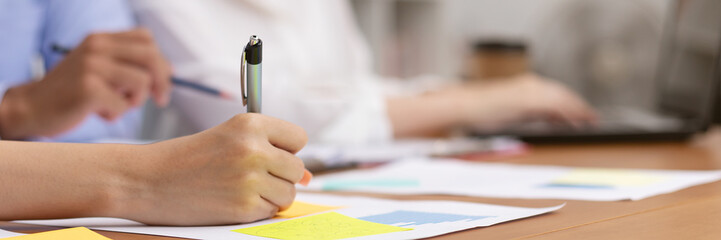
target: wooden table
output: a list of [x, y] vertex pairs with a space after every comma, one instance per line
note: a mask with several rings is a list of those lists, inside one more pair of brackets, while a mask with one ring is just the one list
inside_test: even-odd
[[[393, 196], [374, 194], [358, 194], [398, 199], [441, 199], [529, 207], [546, 207], [566, 202], [567, 206], [555, 212], [527, 219], [523, 219], [483, 228], [477, 228], [436, 237], [431, 239], [501, 239], [518, 238], [541, 239], [714, 239], [721, 239], [721, 182], [714, 182], [638, 201], [599, 202], [583, 201], [510, 199], [443, 196]], [[706, 134], [699, 136], [688, 142], [602, 144], [586, 145], [556, 145], [534, 146], [528, 154], [497, 160], [503, 162], [545, 165], [559, 165], [566, 166], [698, 170], [721, 169], [721, 128], [716, 128]], [[28, 233], [51, 230], [56, 228], [6, 222], [0, 222], [0, 228], [8, 230]], [[97, 232], [115, 240], [130, 239], [178, 239], [174, 238], [102, 231]]]

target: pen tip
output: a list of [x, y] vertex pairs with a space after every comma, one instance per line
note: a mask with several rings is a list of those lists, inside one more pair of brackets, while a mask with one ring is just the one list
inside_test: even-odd
[[233, 100], [235, 99], [232, 94], [225, 92], [221, 92], [220, 95], [221, 98], [224, 99], [229, 100]]

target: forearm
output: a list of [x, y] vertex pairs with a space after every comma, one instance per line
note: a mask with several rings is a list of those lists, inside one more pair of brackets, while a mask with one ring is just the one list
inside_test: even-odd
[[0, 141], [0, 220], [37, 219], [83, 217], [118, 217], [153, 225], [209, 225], [243, 223], [271, 217], [276, 211], [290, 206], [295, 195], [294, 183], [301, 182], [304, 177], [304, 167], [302, 161], [294, 155], [303, 147], [308, 138], [302, 128], [283, 121], [258, 114], [241, 114], [214, 128], [192, 135], [147, 145], [41, 143]]
[[523, 101], [528, 97], [522, 94], [514, 93], [514, 89], [499, 84], [483, 86], [476, 84], [467, 84], [467, 85], [451, 87], [434, 93], [421, 95], [387, 99], [387, 106], [388, 112], [393, 128], [395, 138], [410, 137], [431, 136], [446, 132], [456, 127], [470, 127], [476, 129], [497, 129], [511, 121], [515, 121], [528, 111]]
[[120, 207], [114, 199], [121, 199], [121, 190], [128, 182], [118, 169], [125, 169], [123, 165], [129, 165], [126, 161], [132, 158], [132, 146], [126, 145], [102, 144], [68, 144], [1, 141], [0, 146], [0, 192], [0, 220], [58, 218], [100, 216], [114, 216]]
[[394, 137], [398, 138], [427, 136], [446, 131], [451, 128], [460, 124], [462, 116], [458, 108], [461, 106], [460, 98], [447, 96], [447, 93], [435, 93], [433, 94], [390, 98], [386, 100], [388, 114], [393, 128]]

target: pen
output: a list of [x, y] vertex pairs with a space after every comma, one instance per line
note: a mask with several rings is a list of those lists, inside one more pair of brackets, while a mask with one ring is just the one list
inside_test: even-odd
[[[171, 82], [175, 85], [185, 87], [215, 96], [225, 99], [231, 100], [234, 99], [233, 95], [229, 93], [222, 91], [193, 82], [184, 80], [173, 76], [171, 76]], [[52, 44], [52, 51], [65, 55], [67, 55], [72, 50], [69, 48], [63, 47], [57, 44]]]
[[[242, 55], [241, 70], [241, 89], [243, 100], [243, 105], [247, 107], [247, 112], [260, 113], [261, 111], [262, 87], [262, 42], [256, 35], [252, 35], [249, 41], [245, 47]], [[247, 86], [247, 96], [246, 93], [246, 84]]]
[[232, 94], [212, 88], [196, 83], [188, 81], [183, 80], [173, 76], [171, 76], [171, 80], [173, 84], [177, 86], [181, 86], [200, 91], [209, 94], [220, 97], [224, 99], [233, 100], [234, 98]]
[[[247, 112], [252, 113], [261, 113], [262, 75], [262, 41], [256, 35], [252, 35], [250, 38], [243, 51], [241, 59], [241, 77], [240, 81], [241, 87], [241, 93], [243, 100], [243, 105], [247, 105]], [[308, 185], [313, 176], [311, 172], [304, 168], [304, 174], [299, 184], [306, 186]], [[246, 94], [246, 83], [248, 92]]]

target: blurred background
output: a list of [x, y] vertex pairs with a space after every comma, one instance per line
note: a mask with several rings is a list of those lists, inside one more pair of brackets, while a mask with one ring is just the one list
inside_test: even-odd
[[[710, 117], [721, 120], [717, 71], [720, 67], [716, 60], [721, 40], [721, 0], [609, 0], [597, 1], [543, 0], [349, 0], [356, 22], [345, 21], [347, 5], [317, 1], [290, 7], [282, 1], [245, 1], [190, 2], [188, 9], [161, 14], [167, 3], [159, 2], [153, 11], [137, 6], [141, 22], [155, 29], [156, 37], [162, 41], [183, 36], [182, 42], [201, 43], [215, 48], [201, 47], [191, 52], [203, 54], [190, 57], [169, 55], [177, 70], [190, 71], [195, 68], [181, 64], [187, 62], [199, 62], [198, 68], [207, 71], [202, 83], [228, 90], [237, 90], [237, 43], [250, 31], [271, 38], [281, 29], [289, 31], [276, 39], [294, 39], [285, 47], [303, 52], [324, 41], [338, 43], [328, 54], [330, 61], [308, 67], [308, 54], [300, 54], [301, 58], [288, 57], [292, 50], [267, 59], [281, 59], [300, 66], [297, 70], [278, 63], [267, 66], [278, 66], [276, 70], [267, 69], [269, 80], [274, 72], [276, 86], [265, 88], [293, 94], [264, 95], [266, 106], [277, 107], [263, 113], [299, 124], [314, 134], [331, 132], [340, 139], [370, 139], [370, 136], [347, 137], [352, 133], [377, 132], [378, 127], [358, 128], [371, 121], [362, 119], [384, 113], [370, 111], [369, 96], [353, 95], [362, 93], [358, 79], [366, 80], [366, 65], [345, 67], [333, 64], [348, 62], [353, 54], [366, 57], [365, 48], [356, 40], [356, 23], [371, 52], [372, 71], [380, 75], [388, 96], [410, 93], [424, 94], [455, 83], [510, 81], [524, 73], [534, 73], [568, 87], [592, 105], [603, 124], [573, 129], [544, 123], [542, 118], [509, 123], [504, 129], [471, 129], [467, 126], [437, 135], [444, 136], [466, 131], [481, 136], [494, 135], [531, 136], [577, 135], [581, 130], [591, 134], [598, 132], [680, 132], [684, 137], [706, 130]], [[218, 124], [237, 112], [238, 106], [219, 107], [225, 103], [200, 103], [195, 97], [175, 97], [178, 106], [190, 105], [187, 118], [199, 118], [188, 122], [173, 122], [174, 117], [155, 117], [151, 114], [145, 138], [156, 139], [182, 135]], [[182, 13], [204, 20], [194, 25], [172, 17]], [[354, 112], [353, 106], [363, 106], [363, 113], [349, 117], [338, 117]], [[305, 42], [304, 36], [322, 36], [330, 34], [319, 41]], [[184, 33], [167, 34], [164, 24], [178, 25], [171, 29]], [[257, 10], [263, 8], [280, 10], [267, 16]], [[355, 120], [346, 124], [326, 124], [340, 119]], [[287, 22], [273, 20], [276, 15], [293, 19]], [[348, 87], [343, 91], [327, 90], [334, 86]], [[633, 127], [632, 131], [615, 127], [620, 124]], [[323, 88], [322, 94], [316, 94], [314, 84]], [[217, 19], [207, 12], [225, 13]], [[196, 75], [175, 73], [193, 80]], [[144, 1], [137, 0], [136, 5], [154, 5]], [[332, 103], [334, 108], [324, 107], [318, 103]], [[282, 49], [282, 41], [277, 41], [275, 49]], [[155, 22], [157, 15], [169, 18]], [[309, 95], [299, 88], [310, 87]], [[166, 49], [168, 53], [177, 53], [178, 49]], [[198, 114], [202, 109], [215, 112]], [[285, 102], [299, 103], [292, 107]], [[187, 43], [188, 48], [200, 46]], [[334, 55], [349, 50], [346, 55]], [[336, 25], [328, 19], [340, 21]], [[338, 93], [330, 97], [326, 92]], [[205, 11], [192, 11], [202, 7]], [[352, 130], [343, 126], [356, 126]], [[562, 103], [552, 103], [560, 108]], [[631, 138], [624, 136], [613, 140]]]
[[[353, 6], [360, 26], [374, 54], [375, 68], [381, 75], [406, 79], [426, 75], [442, 76], [448, 79], [461, 77], [475, 79], [532, 70], [563, 83], [584, 96], [593, 106], [618, 105], [646, 108], [654, 108], [655, 96], [654, 74], [666, 17], [674, 0], [614, 0], [592, 1], [554, 0], [537, 1], [528, 0], [352, 0]], [[497, 73], [488, 72], [500, 68], [508, 69]]]

